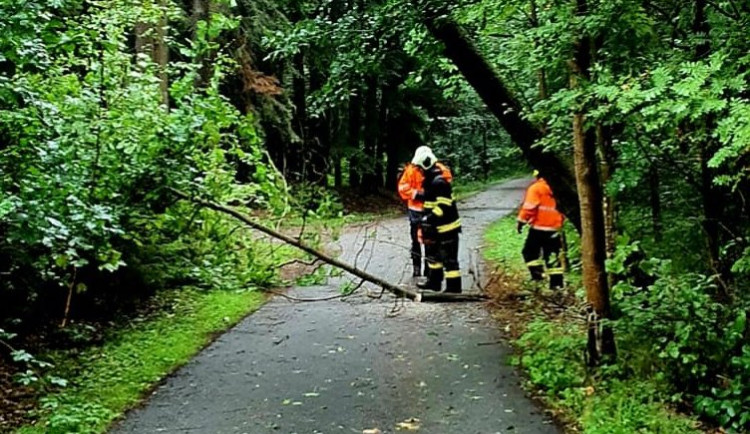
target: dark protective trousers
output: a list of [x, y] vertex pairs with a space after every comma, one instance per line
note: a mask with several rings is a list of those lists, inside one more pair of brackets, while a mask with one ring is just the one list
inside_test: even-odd
[[563, 286], [563, 270], [560, 257], [562, 249], [561, 235], [559, 231], [544, 231], [531, 228], [528, 233], [522, 252], [524, 260], [530, 272], [532, 280], [543, 280], [545, 265], [550, 280], [549, 283], [550, 288], [559, 288]]
[[446, 292], [460, 293], [462, 289], [462, 285], [458, 259], [459, 247], [459, 236], [457, 231], [453, 234], [445, 235], [441, 236], [439, 240], [425, 243], [425, 251], [428, 270], [427, 278], [428, 276], [427, 288], [439, 292], [442, 288], [442, 282], [444, 278], [446, 282]]
[[424, 213], [412, 210], [409, 210], [408, 214], [409, 216], [410, 229], [411, 247], [411, 257], [413, 268], [413, 276], [423, 276], [422, 267], [423, 259], [422, 246], [419, 240], [418, 234], [419, 228], [419, 223]]

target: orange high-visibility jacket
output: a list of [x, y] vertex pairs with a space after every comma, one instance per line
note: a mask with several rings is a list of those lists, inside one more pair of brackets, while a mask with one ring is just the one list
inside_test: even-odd
[[[400, 197], [406, 202], [409, 209], [416, 211], [424, 211], [424, 201], [416, 199], [417, 195], [422, 192], [422, 185], [425, 178], [423, 170], [415, 164], [408, 163], [405, 167], [398, 183], [398, 192]], [[449, 168], [438, 161], [436, 165], [441, 169], [443, 178], [448, 182], [452, 182], [452, 174]]]
[[544, 231], [556, 231], [561, 229], [563, 223], [564, 217], [556, 208], [556, 201], [550, 187], [544, 179], [540, 178], [529, 186], [525, 194], [524, 201], [518, 215], [518, 221], [529, 224], [531, 228]]

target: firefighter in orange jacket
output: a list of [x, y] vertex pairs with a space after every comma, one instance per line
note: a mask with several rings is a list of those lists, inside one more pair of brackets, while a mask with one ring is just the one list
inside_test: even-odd
[[420, 222], [425, 248], [425, 255], [428, 268], [427, 279], [416, 283], [418, 287], [435, 291], [441, 291], [443, 279], [446, 283], [445, 292], [454, 293], [461, 293], [462, 285], [458, 259], [459, 249], [459, 234], [461, 230], [461, 223], [455, 202], [453, 198], [451, 184], [444, 178], [442, 169], [436, 165], [436, 159], [430, 150], [421, 152], [417, 150], [413, 162], [423, 168], [425, 177], [423, 183], [425, 213]]
[[[410, 224], [411, 250], [411, 255], [413, 267], [413, 277], [423, 276], [422, 267], [422, 260], [423, 256], [421, 243], [419, 239], [419, 225], [421, 220], [425, 213], [424, 204], [424, 195], [423, 184], [425, 177], [424, 169], [415, 163], [412, 162], [407, 164], [399, 178], [398, 185], [398, 192], [401, 198], [407, 203], [408, 209], [408, 216]], [[449, 169], [441, 163], [437, 162], [436, 164], [442, 172], [443, 178], [448, 182], [452, 182], [452, 175]], [[428, 146], [421, 146], [416, 150], [415, 155], [427, 153], [434, 155]]]
[[556, 209], [556, 201], [549, 185], [535, 169], [534, 176], [538, 179], [526, 189], [524, 200], [518, 215], [517, 232], [520, 234], [524, 225], [528, 224], [530, 228], [522, 252], [524, 260], [530, 272], [532, 280], [543, 280], [545, 264], [550, 279], [549, 284], [550, 288], [559, 288], [563, 286], [563, 270], [560, 257], [562, 249], [561, 232], [564, 216]]

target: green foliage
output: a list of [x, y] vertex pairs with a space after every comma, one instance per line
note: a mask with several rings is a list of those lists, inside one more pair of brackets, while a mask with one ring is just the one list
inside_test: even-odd
[[[544, 392], [547, 403], [562, 413], [563, 419], [574, 422], [582, 432], [591, 434], [628, 433], [701, 433], [694, 419], [674, 412], [668, 404], [681, 398], [663, 374], [667, 369], [657, 372], [653, 364], [662, 365], [663, 361], [654, 355], [656, 350], [649, 347], [653, 333], [646, 322], [654, 317], [639, 317], [640, 328], [629, 330], [633, 316], [650, 315], [644, 307], [620, 315], [621, 319], [615, 323], [618, 342], [618, 363], [594, 369], [586, 366], [586, 342], [585, 325], [566, 316], [551, 319], [545, 314], [533, 309], [544, 301], [532, 298], [523, 305], [536, 313], [528, 324], [516, 325], [527, 329], [514, 344], [519, 352], [513, 361], [524, 370], [531, 385]], [[493, 224], [485, 235], [488, 245], [484, 253], [491, 263], [501, 268], [505, 284], [522, 287], [526, 277], [525, 268], [520, 253], [524, 237], [515, 235], [515, 217], [510, 215]], [[623, 240], [616, 256], [608, 263], [611, 270], [619, 270], [624, 276], [633, 265], [628, 257], [639, 248]], [[613, 295], [616, 310], [624, 300], [633, 297], [630, 292], [624, 293], [624, 284], [616, 287]], [[664, 316], [654, 320], [665, 328], [669, 322]], [[696, 343], [691, 351], [700, 351], [700, 343]], [[654, 273], [661, 269], [652, 265], [649, 270]], [[701, 332], [693, 328], [690, 329], [697, 338]], [[693, 305], [692, 309], [704, 309]]]
[[484, 257], [495, 265], [501, 267], [505, 273], [525, 273], [525, 267], [522, 258], [521, 253], [525, 240], [525, 236], [516, 232], [516, 221], [514, 213], [493, 223], [488, 229], [485, 234], [485, 239], [487, 243], [487, 247], [483, 250]]
[[537, 320], [529, 323], [525, 334], [516, 342], [522, 352], [519, 364], [527, 370], [531, 382], [547, 391], [550, 396], [560, 396], [570, 389], [582, 387], [586, 379], [585, 360], [584, 361], [585, 336], [577, 325], [565, 324], [557, 324], [550, 322]]
[[747, 405], [750, 394], [748, 379], [750, 375], [747, 340], [747, 304], [738, 301], [730, 304], [717, 302], [717, 286], [713, 279], [693, 274], [672, 275], [667, 264], [657, 262], [653, 272], [658, 278], [647, 290], [639, 290], [622, 281], [612, 291], [616, 308], [622, 311], [621, 318], [617, 321], [616, 330], [624, 346], [629, 349], [620, 363], [625, 367], [641, 375], [653, 375], [668, 382], [679, 393], [675, 395], [676, 400], [684, 393], [693, 400], [698, 412], [719, 421], [724, 426], [740, 430], [749, 428], [750, 414]]
[[[250, 118], [240, 114], [218, 90], [226, 74], [234, 65], [215, 40], [220, 34], [237, 28], [238, 21], [229, 15], [213, 14], [210, 20], [198, 22], [194, 38], [184, 43], [168, 34], [166, 42], [183, 56], [169, 65], [169, 109], [162, 100], [158, 67], [146, 56], [131, 53], [128, 38], [136, 23], [156, 23], [163, 12], [176, 21], [182, 12], [171, 4], [164, 12], [147, 1], [142, 5], [124, 5], [115, 0], [93, 2], [84, 13], [78, 13], [75, 2], [25, 2], [23, 9], [8, 1], [0, 5], [0, 28], [9, 29], [0, 40], [0, 57], [13, 71], [0, 79], [0, 135], [4, 143], [0, 151], [0, 255], [7, 278], [0, 283], [0, 295], [10, 294], [28, 310], [52, 300], [59, 300], [63, 288], [74, 287], [77, 293], [124, 290], [89, 284], [124, 268], [140, 270], [154, 286], [181, 279], [208, 286], [232, 287], [269, 284], [274, 274], [250, 240], [227, 241], [232, 225], [221, 218], [175, 203], [168, 190], [169, 186], [208, 195], [217, 200], [235, 200], [257, 207], [277, 207], [284, 192], [275, 174], [267, 168]], [[198, 89], [202, 58], [211, 52], [213, 64], [207, 82]], [[235, 180], [238, 164], [255, 168], [251, 183], [239, 185]], [[176, 264], [167, 271], [162, 264]], [[217, 239], [224, 244], [211, 247]]]
[[39, 414], [40, 421], [36, 425], [21, 428], [18, 432], [22, 434], [41, 433], [51, 434], [64, 433], [99, 433], [104, 431], [114, 419], [138, 402], [143, 394], [170, 372], [182, 365], [210, 341], [217, 331], [225, 330], [262, 304], [264, 297], [261, 293], [250, 291], [203, 291], [186, 289], [163, 294], [158, 297], [165, 309], [153, 317], [141, 319], [107, 337], [103, 346], [85, 350], [79, 354], [63, 351], [49, 355], [58, 362], [54, 373], [70, 379], [69, 387], [44, 396]]

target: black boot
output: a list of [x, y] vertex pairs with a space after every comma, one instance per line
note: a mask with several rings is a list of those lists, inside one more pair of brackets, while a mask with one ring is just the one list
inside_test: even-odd
[[535, 265], [528, 266], [528, 268], [531, 275], [531, 279], [534, 281], [544, 280], [544, 267], [540, 265], [539, 266]]
[[423, 289], [439, 292], [441, 289], [441, 282], [439, 281], [431, 280], [430, 278], [426, 278], [417, 282], [416, 285], [418, 288]]
[[550, 277], [549, 284], [550, 289], [556, 289], [561, 288], [565, 285], [564, 284], [563, 274], [550, 274], [549, 279]]
[[446, 288], [445, 292], [448, 293], [460, 294], [462, 291], [462, 285], [461, 280], [463, 280], [459, 277], [457, 278], [452, 278], [446, 279]]

